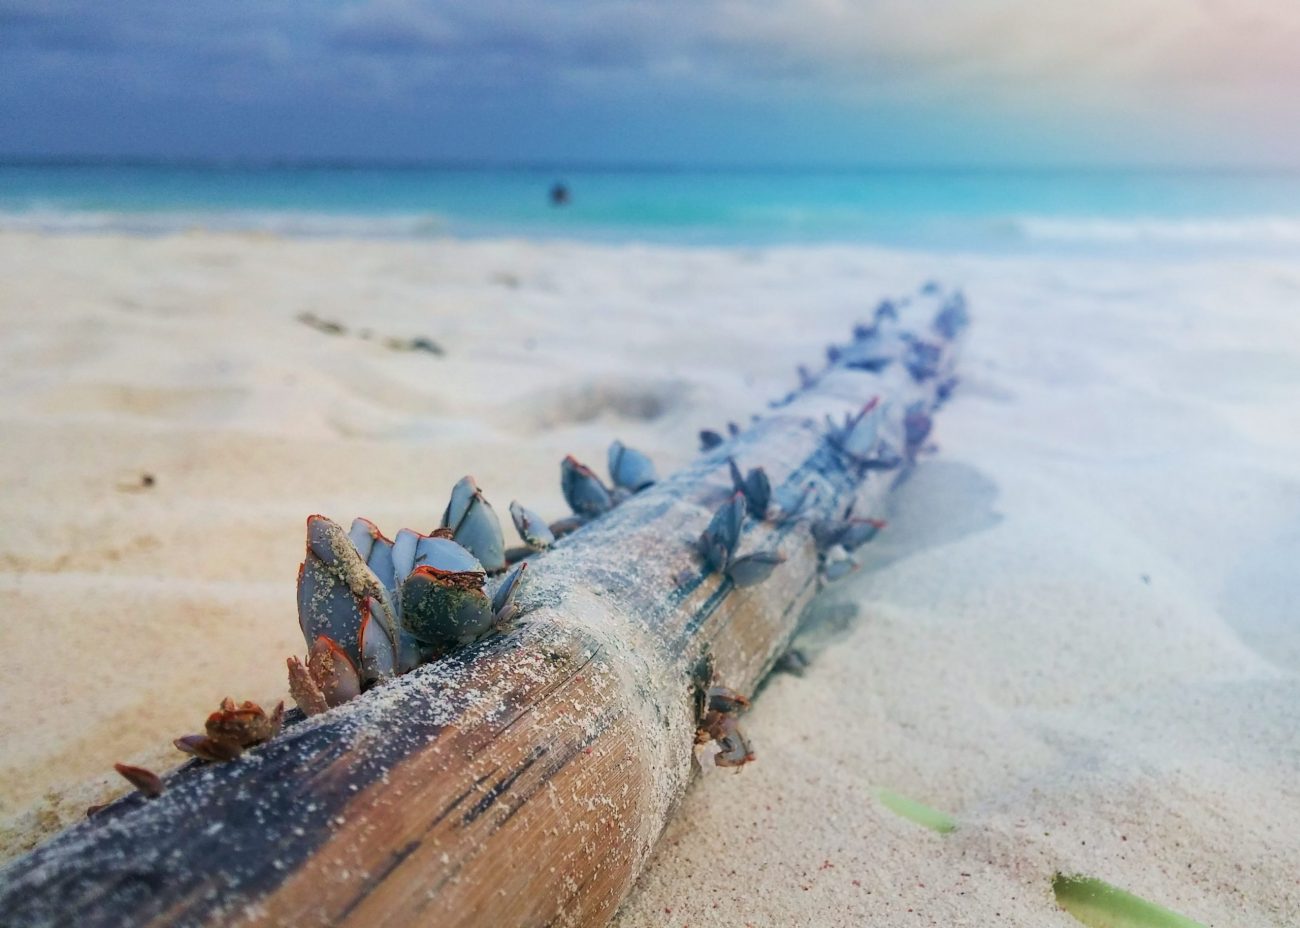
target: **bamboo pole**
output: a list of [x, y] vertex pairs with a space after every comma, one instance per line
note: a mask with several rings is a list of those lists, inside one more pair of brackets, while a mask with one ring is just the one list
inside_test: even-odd
[[[819, 583], [819, 555], [810, 533], [811, 520], [877, 512], [900, 473], [851, 467], [828, 445], [825, 415], [841, 416], [876, 395], [885, 402], [882, 436], [896, 449], [907, 445], [905, 415], [932, 410], [950, 388], [954, 355], [953, 299], [928, 288], [901, 308], [915, 338], [880, 310], [872, 339], [856, 338], [825, 370], [733, 439], [579, 531], [530, 565], [518, 627], [419, 669], [330, 712], [302, 721], [233, 764], [189, 765], [170, 776], [159, 799], [130, 795], [0, 871], [0, 922], [8, 926], [317, 925], [347, 926], [602, 925], [611, 917], [648, 857], [691, 777], [699, 668], [706, 655], [721, 683], [749, 693], [785, 649]], [[780, 499], [793, 500], [810, 484], [817, 487], [800, 519], [746, 523], [740, 552], [778, 551], [787, 558], [762, 585], [740, 589], [718, 574], [705, 574], [693, 544], [730, 491], [729, 455], [743, 467], [764, 466]]]

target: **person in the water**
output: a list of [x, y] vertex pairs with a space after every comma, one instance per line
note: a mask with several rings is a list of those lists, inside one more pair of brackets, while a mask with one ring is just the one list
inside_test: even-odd
[[562, 182], [557, 182], [551, 187], [549, 197], [552, 205], [557, 207], [567, 205], [570, 200], [570, 194], [566, 185]]

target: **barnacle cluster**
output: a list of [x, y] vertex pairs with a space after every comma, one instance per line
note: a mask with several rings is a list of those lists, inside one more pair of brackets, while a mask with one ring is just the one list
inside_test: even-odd
[[[348, 529], [320, 514], [308, 517], [306, 553], [298, 575], [298, 614], [308, 654], [287, 659], [291, 695], [304, 715], [314, 715], [347, 702], [373, 686], [510, 625], [518, 613], [515, 596], [526, 575], [528, 558], [657, 481], [655, 469], [648, 456], [615, 440], [608, 451], [609, 486], [589, 467], [569, 455], [561, 462], [561, 489], [573, 514], [551, 523], [514, 500], [508, 510], [522, 545], [507, 549], [499, 518], [471, 476], [456, 482], [439, 526], [427, 534], [403, 528], [390, 539], [371, 521], [357, 517]], [[760, 466], [743, 473], [734, 458], [727, 458], [734, 492], [715, 512], [694, 546], [706, 573], [720, 573], [740, 589], [763, 582], [786, 559], [774, 549], [737, 555], [746, 519], [781, 522], [800, 518], [817, 489], [809, 483], [796, 498], [776, 501], [767, 473]], [[939, 342], [898, 330], [896, 305], [882, 301], [869, 324], [856, 326], [850, 344], [828, 349], [828, 365], [876, 371], [899, 359], [917, 382], [942, 375], [942, 341], [954, 339], [969, 323], [964, 299], [959, 292], [947, 299], [932, 326]], [[824, 441], [845, 469], [858, 473], [898, 468], [915, 457], [927, 440], [933, 423], [927, 406], [920, 402], [903, 411], [901, 448], [882, 438], [883, 405], [875, 398], [838, 422], [828, 418]], [[236, 760], [245, 749], [274, 737], [284, 724], [283, 703], [268, 714], [254, 703], [226, 700], [207, 720], [204, 733], [176, 739], [177, 748], [207, 762]], [[854, 516], [851, 505], [841, 518], [809, 520], [823, 580], [836, 580], [859, 567], [851, 553], [883, 529], [884, 521]], [[708, 711], [700, 718], [700, 738], [718, 742], [718, 765], [742, 765], [754, 756], [734, 724], [747, 701], [723, 687], [709, 688]], [[146, 770], [118, 764], [119, 772], [148, 796], [162, 791], [160, 778]], [[741, 426], [729, 421], [725, 434], [707, 429], [700, 431], [701, 449], [709, 452], [741, 434]], [[812, 387], [822, 375], [799, 367], [800, 391]], [[945, 399], [954, 381], [938, 383], [938, 400]], [[792, 401], [793, 393], [773, 406]]]
[[590, 469], [569, 455], [561, 464], [561, 488], [573, 514], [550, 524], [515, 500], [508, 509], [523, 546], [507, 549], [499, 518], [472, 477], [464, 477], [453, 488], [439, 528], [427, 534], [403, 528], [390, 540], [369, 520], [357, 518], [348, 531], [321, 515], [308, 519], [307, 552], [298, 579], [298, 619], [309, 650], [307, 660], [288, 659], [292, 696], [308, 716], [343, 703], [381, 681], [406, 672], [451, 650], [508, 627], [518, 612], [514, 597], [526, 573], [528, 556], [547, 549], [562, 535], [599, 516], [658, 479], [649, 457], [616, 440], [609, 448], [609, 487]]

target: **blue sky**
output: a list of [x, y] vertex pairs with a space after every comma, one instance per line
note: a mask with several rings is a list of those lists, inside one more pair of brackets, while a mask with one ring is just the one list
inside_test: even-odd
[[0, 0], [0, 154], [254, 158], [425, 159], [629, 163], [1064, 165], [1300, 165], [1300, 4], [1254, 0], [857, 0], [384, 0], [280, 2], [273, 0]]

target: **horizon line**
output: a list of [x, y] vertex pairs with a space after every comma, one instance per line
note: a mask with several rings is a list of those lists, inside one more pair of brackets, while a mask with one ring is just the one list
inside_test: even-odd
[[149, 167], [203, 170], [370, 170], [509, 171], [556, 174], [573, 173], [813, 173], [836, 174], [895, 173], [1040, 173], [1256, 175], [1300, 174], [1300, 166], [1280, 165], [1059, 164], [1030, 165], [1007, 163], [960, 164], [944, 163], [916, 164], [882, 163], [849, 164], [657, 161], [652, 162], [548, 159], [324, 157], [243, 157], [64, 154], [42, 155], [0, 153], [0, 167]]

